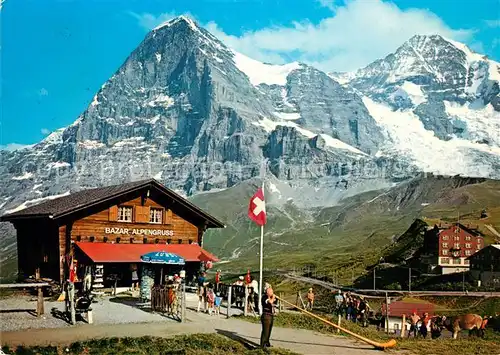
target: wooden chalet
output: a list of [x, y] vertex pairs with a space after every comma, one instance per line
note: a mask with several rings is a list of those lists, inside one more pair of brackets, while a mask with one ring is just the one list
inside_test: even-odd
[[11, 222], [17, 230], [18, 264], [19, 278], [25, 278], [35, 274], [35, 270], [39, 268], [41, 277], [49, 278], [61, 283], [68, 278], [71, 259], [77, 259], [78, 279], [82, 277], [83, 267], [94, 267], [98, 263], [104, 270], [104, 277], [109, 273], [117, 274], [123, 284], [130, 284], [130, 264], [141, 263], [140, 256], [150, 252], [161, 251], [177, 254], [186, 261], [185, 269], [186, 277], [191, 277], [199, 271], [203, 263], [217, 261], [216, 257], [203, 249], [203, 234], [209, 228], [224, 228], [224, 224], [174, 192], [153, 179], [80, 191], [27, 208], [1, 217], [0, 220]]

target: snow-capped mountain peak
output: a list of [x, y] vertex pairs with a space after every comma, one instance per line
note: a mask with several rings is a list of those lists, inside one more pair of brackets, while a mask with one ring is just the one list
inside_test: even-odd
[[[498, 81], [492, 80], [490, 62], [466, 48], [437, 36], [415, 36], [393, 53], [353, 73], [329, 75], [310, 66], [296, 62], [280, 65], [262, 63], [231, 49], [189, 17], [181, 16], [164, 23], [151, 31], [89, 102], [87, 109], [69, 126], [57, 131], [33, 147], [13, 152], [0, 151], [0, 198], [10, 198], [3, 209], [14, 209], [25, 201], [88, 187], [99, 186], [156, 176], [176, 191], [189, 195], [197, 192], [225, 188], [258, 175], [261, 161], [269, 159], [271, 174], [291, 186], [332, 188], [347, 170], [373, 164], [391, 172], [395, 163], [421, 171], [499, 177], [500, 157], [498, 131]], [[367, 176], [352, 174], [348, 185], [366, 184]], [[435, 146], [443, 159], [433, 159], [432, 153]], [[388, 182], [377, 175], [379, 186]], [[412, 170], [404, 170], [402, 174], [410, 175]], [[212, 171], [214, 165], [223, 170]]]
[[156, 31], [162, 28], [166, 27], [170, 27], [179, 23], [183, 22], [189, 25], [189, 26], [192, 30], [197, 31], [199, 30], [199, 27], [196, 22], [187, 16], [183, 15], [182, 15], [175, 17], [164, 22], [154, 28], [153, 31]]
[[260, 84], [274, 85], [272, 84], [281, 85], [285, 85], [287, 77], [292, 71], [300, 68], [301, 64], [297, 62], [294, 62], [282, 65], [277, 65], [267, 64], [250, 58], [238, 52], [234, 51], [234, 62], [238, 69], [247, 75], [251, 83], [256, 86]]

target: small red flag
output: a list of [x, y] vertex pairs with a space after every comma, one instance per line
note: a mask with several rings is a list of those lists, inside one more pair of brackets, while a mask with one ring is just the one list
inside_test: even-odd
[[262, 227], [266, 222], [266, 213], [264, 195], [262, 188], [259, 188], [250, 200], [249, 206], [248, 213], [249, 218]]

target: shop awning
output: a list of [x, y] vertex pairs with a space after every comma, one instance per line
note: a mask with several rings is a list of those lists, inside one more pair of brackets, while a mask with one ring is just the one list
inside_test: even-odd
[[152, 252], [145, 254], [141, 256], [141, 261], [147, 263], [157, 264], [176, 265], [185, 265], [185, 260], [176, 254], [165, 252], [159, 251], [161, 252]]
[[210, 261], [215, 262], [219, 261], [214, 255], [208, 252], [196, 244], [172, 244], [168, 245], [164, 244], [118, 244], [91, 242], [76, 242], [77, 247], [92, 260], [97, 263], [123, 263], [131, 262], [140, 263], [142, 255], [152, 252], [158, 252], [162, 251], [176, 254], [183, 258], [186, 262], [205, 262]]

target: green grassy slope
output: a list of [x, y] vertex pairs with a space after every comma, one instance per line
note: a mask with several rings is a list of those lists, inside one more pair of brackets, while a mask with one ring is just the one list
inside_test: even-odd
[[[500, 181], [454, 177], [450, 178], [429, 176], [416, 178], [386, 190], [366, 192], [343, 200], [339, 205], [318, 210], [300, 211], [291, 204], [283, 206], [268, 206], [268, 224], [265, 229], [265, 267], [278, 268], [290, 268], [308, 265], [316, 266], [318, 271], [326, 275], [336, 272], [341, 281], [348, 282], [353, 274], [357, 276], [366, 273], [366, 267], [377, 262], [383, 254], [387, 255], [387, 248], [393, 247], [396, 254], [412, 253], [405, 249], [412, 244], [408, 239], [402, 244], [395, 241], [419, 218], [430, 225], [438, 216], [444, 220], [454, 221], [460, 210], [461, 222], [482, 225], [488, 223], [500, 230]], [[220, 267], [233, 270], [258, 267], [259, 229], [246, 217], [248, 200], [255, 190], [257, 183], [243, 183], [238, 186], [221, 192], [195, 196], [192, 201], [228, 223], [227, 230], [210, 232], [205, 239], [205, 246], [222, 257], [228, 257], [237, 248], [236, 258]], [[483, 207], [487, 209], [490, 217], [486, 220], [478, 220]], [[488, 243], [493, 241], [493, 234], [483, 227]], [[422, 229], [423, 223], [415, 228]]]

